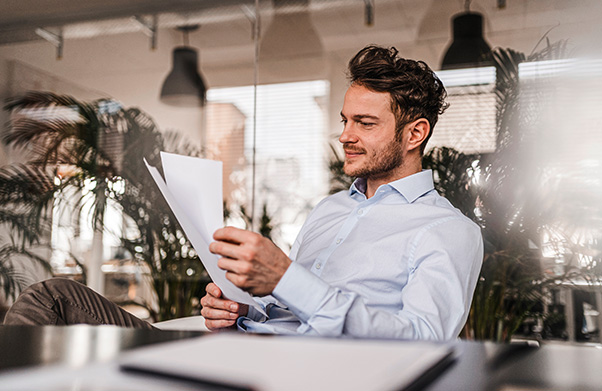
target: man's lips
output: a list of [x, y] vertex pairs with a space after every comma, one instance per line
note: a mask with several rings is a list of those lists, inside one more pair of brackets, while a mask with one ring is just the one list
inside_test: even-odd
[[351, 158], [356, 157], [365, 153], [365, 152], [361, 150], [357, 150], [345, 149], [344, 150], [346, 158]]

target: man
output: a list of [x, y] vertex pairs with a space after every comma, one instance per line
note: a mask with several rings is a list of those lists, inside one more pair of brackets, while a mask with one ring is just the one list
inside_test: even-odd
[[201, 301], [207, 328], [214, 330], [234, 326], [246, 331], [352, 337], [449, 340], [457, 337], [466, 320], [483, 255], [482, 241], [479, 228], [434, 191], [431, 171], [421, 171], [422, 155], [439, 115], [445, 110], [445, 88], [425, 63], [397, 58], [397, 50], [368, 46], [360, 51], [349, 63], [350, 86], [346, 93], [341, 116], [344, 127], [339, 139], [345, 151], [344, 171], [347, 175], [358, 178], [348, 192], [341, 192], [325, 199], [312, 211], [291, 250], [290, 259], [270, 241], [250, 232], [229, 227], [216, 231], [209, 250], [222, 256], [218, 263], [230, 281], [257, 296], [272, 295], [256, 298], [269, 314], [266, 319], [252, 308], [222, 298], [220, 289], [213, 284], [208, 285], [207, 294]]
[[[434, 191], [431, 171], [421, 171], [422, 154], [438, 118], [445, 108], [445, 88], [425, 63], [398, 58], [396, 49], [368, 46], [360, 51], [349, 63], [350, 86], [346, 94], [341, 116], [344, 127], [340, 139], [345, 152], [344, 173], [358, 178], [348, 192], [341, 192], [325, 199], [312, 211], [293, 246], [289, 258], [269, 240], [255, 233], [230, 227], [217, 230], [209, 250], [221, 256], [218, 264], [234, 284], [253, 294], [269, 315], [264, 318], [256, 309], [225, 299], [217, 285], [210, 284], [201, 302], [207, 327], [212, 330], [234, 327], [251, 332], [381, 338], [450, 340], [457, 337], [467, 317], [482, 258], [482, 241], [479, 228]], [[114, 324], [138, 327], [151, 326], [122, 312], [81, 285], [49, 281], [36, 285], [21, 296], [6, 316], [9, 323], [71, 323]]]

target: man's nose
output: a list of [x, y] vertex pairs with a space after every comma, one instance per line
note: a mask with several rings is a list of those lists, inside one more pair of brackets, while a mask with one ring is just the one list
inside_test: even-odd
[[354, 131], [353, 131], [351, 122], [347, 122], [344, 126], [343, 131], [340, 136], [339, 138], [339, 142], [343, 144], [348, 143], [353, 143], [357, 142], [357, 137]]

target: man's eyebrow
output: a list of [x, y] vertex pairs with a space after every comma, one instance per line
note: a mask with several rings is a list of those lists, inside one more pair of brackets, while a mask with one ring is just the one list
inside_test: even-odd
[[[351, 116], [351, 118], [355, 120], [368, 119], [379, 120], [379, 117], [377, 116], [366, 114], [356, 114]], [[340, 111], [340, 115], [342, 118], [346, 118], [346, 116], [341, 112]]]

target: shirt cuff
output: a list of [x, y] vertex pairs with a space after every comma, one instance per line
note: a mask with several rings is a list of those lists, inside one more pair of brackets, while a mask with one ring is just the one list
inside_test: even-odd
[[[258, 322], [263, 322], [267, 320], [267, 317], [265, 316], [252, 306], [249, 306], [247, 315], [245, 317]], [[260, 303], [259, 303], [264, 309], [265, 311], [265, 306], [264, 306]]]
[[293, 261], [271, 294], [285, 305], [303, 322], [307, 322], [316, 312], [319, 308], [322, 302], [327, 298], [330, 287], [328, 284], [297, 263]]

